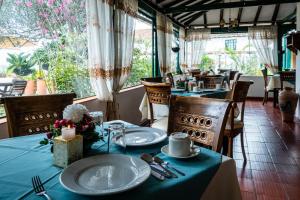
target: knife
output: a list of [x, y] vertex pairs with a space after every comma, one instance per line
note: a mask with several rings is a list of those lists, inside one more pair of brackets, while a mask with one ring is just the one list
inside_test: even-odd
[[165, 180], [165, 177], [159, 173], [153, 170], [151, 170], [151, 175], [155, 177], [157, 179], [161, 181]]
[[172, 178], [172, 176], [171, 175], [167, 173], [158, 166], [153, 164], [150, 164], [150, 168], [154, 171], [167, 178]]

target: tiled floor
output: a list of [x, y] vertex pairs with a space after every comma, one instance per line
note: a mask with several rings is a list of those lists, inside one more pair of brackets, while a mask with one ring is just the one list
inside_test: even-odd
[[273, 109], [271, 101], [263, 107], [261, 101], [247, 101], [246, 105], [245, 120], [245, 134], [247, 162], [244, 164], [241, 150], [239, 137], [236, 138], [234, 142], [234, 158], [236, 161], [237, 173], [243, 198], [246, 200], [251, 199], [263, 200], [272, 199], [285, 199], [300, 200], [300, 122], [298, 121], [292, 124], [282, 123], [280, 112], [278, 108]]

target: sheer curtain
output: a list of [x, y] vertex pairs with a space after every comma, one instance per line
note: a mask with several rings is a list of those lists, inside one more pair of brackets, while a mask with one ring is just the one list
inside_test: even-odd
[[278, 70], [278, 51], [277, 44], [278, 46], [277, 37], [277, 27], [275, 26], [265, 26], [261, 27], [249, 27], [248, 32], [250, 41], [251, 41], [258, 53], [260, 60], [260, 62], [266, 66], [273, 74], [277, 72]]
[[202, 57], [205, 52], [205, 47], [207, 43], [207, 42], [210, 38], [211, 31], [209, 30], [211, 29], [203, 29], [199, 30], [194, 30], [187, 32], [186, 43], [187, 47], [186, 50], [186, 54], [188, 63], [188, 68], [194, 69], [192, 68], [198, 68], [201, 63], [201, 61]]
[[180, 26], [179, 33], [179, 45], [180, 49], [179, 54], [179, 62], [180, 68], [182, 72], [182, 73], [186, 73], [187, 71], [187, 65], [188, 67], [185, 53], [186, 44], [185, 46], [185, 29], [181, 27]]
[[165, 76], [165, 74], [172, 71], [176, 71], [176, 66], [172, 66], [171, 62], [172, 48], [173, 27], [173, 23], [172, 22], [169, 18], [164, 15], [158, 12], [157, 17], [157, 45], [159, 66], [160, 70], [161, 76]]
[[89, 68], [91, 84], [95, 92], [98, 99], [108, 102], [107, 107], [107, 120], [118, 119], [116, 96], [124, 84], [130, 73], [132, 65], [132, 58], [134, 38], [135, 18], [137, 16], [138, 6], [137, 0], [89, 0], [87, 3], [87, 10], [88, 24], [87, 22], [88, 38]]

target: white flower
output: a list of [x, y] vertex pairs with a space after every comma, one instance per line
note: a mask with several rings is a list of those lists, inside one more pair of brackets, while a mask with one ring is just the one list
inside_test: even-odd
[[78, 104], [71, 104], [73, 105], [69, 105], [64, 109], [63, 114], [63, 119], [71, 120], [72, 122], [76, 123], [80, 122], [83, 118], [84, 113], [85, 114], [88, 115], [89, 111], [88, 110], [84, 105]]

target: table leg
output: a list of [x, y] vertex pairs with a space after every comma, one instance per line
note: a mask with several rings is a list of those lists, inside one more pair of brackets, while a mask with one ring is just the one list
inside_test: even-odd
[[273, 103], [273, 107], [275, 108], [277, 104], [278, 100], [278, 89], [274, 89]]

